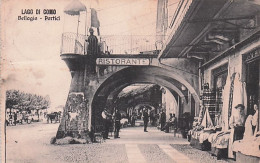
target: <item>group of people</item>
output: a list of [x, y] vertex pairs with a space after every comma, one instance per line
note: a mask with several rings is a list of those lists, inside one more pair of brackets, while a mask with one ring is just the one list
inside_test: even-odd
[[17, 115], [18, 117], [17, 113], [13, 112], [9, 114], [6, 114], [6, 124], [7, 126], [12, 125], [16, 125], [17, 123], [21, 123], [22, 125], [22, 118], [24, 118], [20, 116], [22, 114], [19, 114], [19, 116], [18, 118]]
[[175, 114], [170, 113], [169, 116], [169, 118], [166, 122], [166, 114], [164, 110], [163, 109], [160, 115], [160, 125], [161, 131], [166, 131], [164, 132], [169, 133], [169, 129], [172, 125], [174, 132], [175, 133], [176, 133], [177, 127], [177, 117], [176, 119]]
[[229, 121], [229, 125], [231, 129], [234, 128], [234, 140], [239, 140], [243, 138], [245, 135], [245, 137], [252, 136], [256, 133], [258, 122], [258, 107], [255, 103], [254, 107], [254, 111], [250, 113], [249, 114], [246, 119], [246, 116], [244, 112], [245, 106], [241, 104], [237, 104], [239, 105], [235, 106], [235, 110], [232, 114]]
[[[159, 120], [161, 131], [166, 131], [164, 132], [169, 133], [170, 126], [171, 127], [173, 127], [174, 132], [176, 135], [177, 125], [177, 117], [176, 119], [175, 114], [170, 113], [169, 116], [169, 118], [166, 122], [166, 114], [164, 110], [163, 109], [160, 115]], [[146, 107], [143, 111], [143, 115], [142, 118], [143, 116], [144, 126], [144, 132], [148, 132], [147, 129], [148, 124], [149, 120], [149, 116], [151, 120], [152, 122], [152, 120], [148, 113], [148, 109]], [[153, 122], [150, 123], [153, 124]]]
[[[119, 135], [119, 133], [121, 126], [120, 120], [122, 119], [121, 112], [120, 114], [119, 109], [115, 108], [114, 107], [114, 112], [112, 115], [110, 112], [107, 108], [104, 108], [103, 112], [101, 114], [103, 121], [103, 138], [106, 139], [110, 139], [109, 136], [109, 131], [114, 130], [114, 138], [120, 138]], [[167, 134], [169, 131], [169, 129], [172, 125], [175, 134], [176, 134], [177, 126], [177, 119], [175, 116], [175, 114], [170, 113], [169, 116], [170, 116], [168, 120], [166, 122], [166, 114], [164, 110], [162, 110], [162, 111], [159, 118], [159, 122], [161, 127], [161, 131], [165, 131]], [[144, 124], [144, 132], [148, 132], [148, 130], [147, 129], [149, 120], [151, 120], [152, 122], [151, 116], [148, 112], [148, 110], [145, 106], [142, 110], [142, 117]], [[137, 117], [136, 113], [132, 115], [130, 119], [131, 126], [134, 126], [135, 121]]]
[[31, 114], [27, 112], [26, 113], [16, 112], [10, 112], [12, 113], [7, 113], [6, 116], [6, 124], [7, 126], [11, 126], [15, 125], [14, 126], [18, 124], [28, 123], [28, 124], [32, 122], [34, 120], [38, 121], [43, 118], [44, 115], [39, 115], [39, 116], [36, 114]]
[[135, 111], [132, 113], [133, 114], [129, 116], [128, 121], [130, 122], [131, 126], [131, 127], [135, 127], [135, 123], [137, 119], [137, 115]]
[[122, 119], [121, 115], [118, 109], [116, 107], [114, 113], [115, 114], [111, 114], [108, 110], [106, 107], [102, 113], [103, 123], [104, 129], [103, 138], [106, 139], [111, 139], [108, 137], [110, 128], [112, 128], [113, 127], [113, 123], [114, 123], [114, 138], [120, 138], [119, 135], [119, 133], [121, 126], [120, 120]]

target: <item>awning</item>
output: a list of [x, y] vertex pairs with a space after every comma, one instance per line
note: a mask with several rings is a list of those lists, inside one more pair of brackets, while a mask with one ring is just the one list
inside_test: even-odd
[[241, 29], [254, 29], [258, 27], [255, 18], [256, 13], [258, 13], [260, 9], [260, 5], [258, 5], [258, 0], [246, 1], [216, 0], [203, 0], [199, 1], [192, 1], [184, 16], [181, 10], [179, 14], [179, 19], [175, 21], [173, 25], [171, 30], [171, 34], [166, 42], [164, 47], [159, 54], [158, 58], [188, 58], [193, 57], [206, 60], [206, 61], [210, 60], [227, 49], [219, 50], [217, 48], [218, 45], [223, 45], [228, 43], [232, 46], [240, 41], [237, 37], [244, 38], [239, 36]]

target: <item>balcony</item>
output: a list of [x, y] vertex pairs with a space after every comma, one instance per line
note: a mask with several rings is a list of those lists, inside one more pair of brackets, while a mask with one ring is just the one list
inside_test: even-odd
[[[104, 35], [102, 36], [98, 36], [100, 50], [102, 54], [121, 55], [125, 55], [152, 54], [150, 55], [158, 54], [161, 47], [159, 45], [155, 40], [155, 35]], [[63, 33], [62, 36], [62, 41], [60, 53], [63, 54], [70, 54], [87, 55], [87, 49], [88, 43], [84, 40], [87, 40], [87, 36], [79, 34], [73, 33]]]
[[68, 32], [70, 33], [63, 33], [62, 36], [62, 40], [60, 54], [77, 54], [84, 55], [86, 52], [86, 47], [85, 40], [88, 38], [84, 35], [79, 34]]

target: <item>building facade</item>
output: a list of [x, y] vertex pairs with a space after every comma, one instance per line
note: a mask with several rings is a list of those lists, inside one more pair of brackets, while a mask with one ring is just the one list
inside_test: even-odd
[[[168, 58], [184, 58], [189, 59], [193, 58], [198, 60], [199, 64], [199, 91], [201, 103], [201, 111], [208, 112], [212, 123], [203, 127], [212, 127], [221, 126], [223, 131], [231, 130], [229, 125], [231, 116], [235, 111], [234, 107], [238, 104], [243, 104], [245, 107], [244, 113], [246, 117], [252, 113], [257, 119], [256, 132], [259, 131], [259, 112], [255, 112], [254, 105], [260, 106], [260, 84], [259, 80], [260, 70], [259, 66], [260, 62], [259, 52], [260, 46], [260, 26], [259, 22], [260, 16], [260, 4], [256, 1], [240, 1], [218, 0], [209, 1], [209, 0], [196, 1], [190, 0], [183, 0], [178, 3], [176, 12], [167, 28], [169, 35], [163, 39], [163, 47], [159, 55], [159, 59]], [[235, 150], [240, 154], [246, 156], [250, 155], [259, 158], [259, 150], [254, 148], [250, 148], [251, 154], [246, 153], [240, 148]], [[228, 148], [228, 157], [234, 158], [230, 151], [234, 147], [235, 141], [233, 142], [232, 136], [227, 134], [229, 138], [229, 145], [227, 142], [225, 148]], [[157, 11], [166, 13], [167, 7], [161, 5], [164, 9]], [[202, 114], [201, 122], [206, 113]], [[247, 143], [249, 144], [253, 142], [253, 141]]]

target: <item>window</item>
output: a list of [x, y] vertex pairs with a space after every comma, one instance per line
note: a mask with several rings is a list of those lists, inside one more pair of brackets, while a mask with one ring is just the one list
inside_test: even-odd
[[225, 87], [227, 77], [228, 75], [228, 64], [224, 64], [226, 65], [223, 65], [213, 70], [212, 73], [214, 82], [213, 85], [215, 90], [219, 90], [223, 89], [224, 85]]

